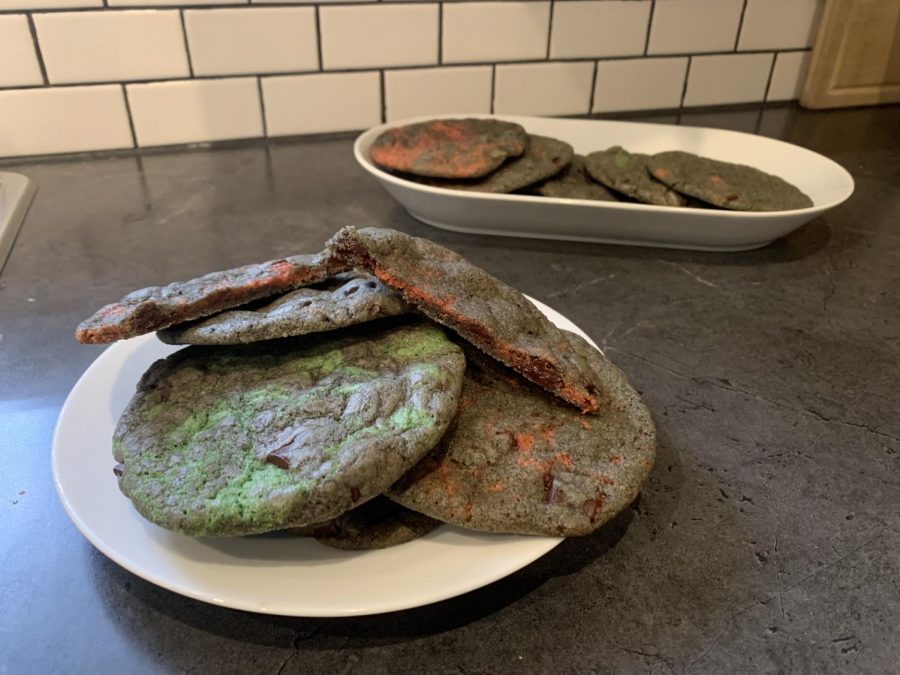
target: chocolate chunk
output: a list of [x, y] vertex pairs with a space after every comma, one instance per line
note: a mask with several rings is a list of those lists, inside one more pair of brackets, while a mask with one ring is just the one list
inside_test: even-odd
[[279, 468], [286, 470], [290, 468], [290, 464], [287, 458], [286, 458], [281, 455], [277, 452], [272, 452], [267, 455], [266, 460], [267, 462], [272, 464]]

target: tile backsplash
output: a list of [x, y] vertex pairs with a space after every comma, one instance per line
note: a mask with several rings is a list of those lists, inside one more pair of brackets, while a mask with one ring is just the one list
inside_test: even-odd
[[125, 10], [121, 11], [94, 11], [35, 14], [33, 18], [40, 52], [44, 63], [49, 84], [61, 84], [180, 78], [190, 76], [187, 55], [185, 51], [179, 10]]
[[355, 130], [409, 116], [448, 113], [572, 115], [795, 99], [805, 74], [822, 0], [380, 0], [321, 0], [317, 2], [225, 0], [0, 0], [0, 157], [79, 152]]
[[[705, 0], [664, 0], [656, 3], [649, 35], [648, 54], [690, 54], [734, 51], [738, 34], [742, 31], [742, 16], [746, 11], [745, 7], [759, 0]], [[790, 3], [795, 0], [783, 0]]]

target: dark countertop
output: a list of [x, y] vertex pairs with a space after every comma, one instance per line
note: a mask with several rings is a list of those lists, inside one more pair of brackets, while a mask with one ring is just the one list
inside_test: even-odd
[[[40, 191], [0, 279], [0, 669], [0, 673], [101, 672], [423, 672], [444, 673], [561, 672], [896, 672], [900, 643], [900, 386], [900, 107], [812, 113], [793, 108], [684, 114], [680, 123], [737, 128], [781, 137], [835, 158], [855, 176], [857, 192], [847, 203], [763, 250], [734, 255], [470, 236], [445, 232], [415, 222], [355, 164], [346, 138], [60, 161], [2, 164], [36, 179]], [[170, 593], [128, 573], [96, 551], [71, 524], [56, 498], [50, 475], [50, 435], [70, 386], [103, 348], [77, 345], [71, 336], [76, 322], [129, 290], [293, 252], [315, 252], [339, 225], [387, 225], [446, 244], [512, 285], [556, 308], [590, 333], [641, 390], [658, 423], [659, 459], [637, 507], [593, 537], [568, 540], [542, 559], [505, 579], [456, 599], [391, 615], [345, 619], [291, 619], [221, 609]]]

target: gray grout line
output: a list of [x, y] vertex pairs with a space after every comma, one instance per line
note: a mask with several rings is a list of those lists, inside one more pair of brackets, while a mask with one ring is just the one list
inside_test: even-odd
[[257, 83], [257, 87], [262, 123], [263, 137], [267, 139], [268, 135], [266, 112], [265, 101], [262, 88], [262, 76], [256, 76]]
[[495, 113], [496, 84], [496, 71], [497, 69], [496, 64], [492, 64], [491, 83], [491, 92], [490, 111], [491, 115]]
[[549, 14], [548, 29], [546, 51], [546, 59], [550, 61], [550, 54], [551, 48], [553, 27], [555, 8], [555, 0], [550, 0]]
[[688, 56], [688, 61], [685, 73], [685, 77], [679, 105], [679, 109], [683, 109], [690, 76], [691, 67], [692, 63], [692, 56]]
[[652, 27], [653, 20], [655, 12], [656, 4], [656, 0], [652, 0], [647, 26], [643, 55], [647, 57], [649, 50], [649, 46]]
[[383, 124], [387, 122], [387, 111], [386, 88], [386, 81], [385, 72], [382, 68], [379, 72], [379, 79], [381, 103], [381, 123]]
[[125, 106], [130, 130], [133, 143], [133, 147], [137, 148], [138, 147], [133, 117], [129, 99], [127, 93], [126, 87], [122, 83], [121, 88]]
[[[211, 0], [206, 3], [181, 6], [186, 9], [230, 9], [242, 7], [265, 7], [269, 8], [292, 7], [313, 7], [321, 3], [313, 0], [302, 0], [282, 2], [275, 0], [267, 2], [257, 2], [225, 3]], [[39, 8], [39, 13], [64, 13], [112, 11], [129, 11], [150, 9], [161, 10], [178, 8], [178, 5], [148, 3], [150, 4], [108, 6]], [[342, 0], [339, 6], [379, 6], [409, 4], [433, 4], [436, 0], [419, 0], [413, 3], [403, 0]], [[21, 7], [17, 9], [0, 9], [0, 14], [19, 14], [26, 10]], [[489, 0], [452, 0], [454, 4], [471, 4], [482, 3]], [[517, 0], [527, 2], [545, 2], [548, 0]], [[569, 0], [576, 2], [588, 2], [597, 0]], [[498, 0], [502, 2], [509, 0]]]
[[599, 61], [594, 61], [593, 72], [591, 84], [590, 94], [589, 101], [588, 114], [592, 114], [593, 112], [596, 94], [596, 86]]
[[316, 4], [314, 12], [317, 47], [318, 69], [320, 71], [324, 70], [321, 23], [320, 12], [320, 6]]
[[776, 61], [777, 61], [777, 54], [773, 52], [772, 56], [772, 60], [763, 98], [763, 102], [766, 102], [768, 100], [769, 92], [774, 73]]
[[437, 38], [438, 42], [437, 47], [437, 62], [440, 66], [443, 62], [443, 32], [444, 10], [444, 2], [438, 2], [438, 29]]
[[40, 71], [44, 86], [49, 85], [49, 81], [44, 60], [37, 35], [33, 18], [31, 13], [27, 13], [27, 20]]
[[[37, 159], [50, 162], [63, 162], [91, 157], [113, 158], [118, 157], [134, 158], [140, 166], [143, 158], [173, 152], [202, 152], [219, 149], [253, 147], [261, 140], [267, 140], [260, 137], [238, 139], [179, 143], [162, 146], [138, 146], [131, 148], [70, 152], [53, 152], [28, 155], [0, 156], [0, 167], [17, 165], [23, 162]], [[799, 109], [797, 100], [767, 103], [762, 101], [737, 104], [705, 105], [685, 109], [673, 108], [635, 110], [593, 114], [587, 117], [579, 115], [567, 116], [555, 116], [561, 119], [583, 119], [628, 120], [634, 116], [663, 115], [675, 115], [714, 112], [728, 113], [762, 106], [765, 110], [789, 108]], [[308, 134], [296, 134], [268, 137], [274, 144], [287, 144], [298, 140], [321, 139], [354, 139], [363, 129], [350, 131]], [[146, 209], [146, 193], [144, 176], [141, 171], [142, 192], [144, 196]]]
[[182, 31], [185, 53], [189, 68], [190, 77], [194, 77], [194, 69], [192, 61], [192, 58], [189, 46], [184, 13], [184, 9], [179, 9], [179, 14]]
[[[361, 72], [374, 72], [380, 69], [393, 70], [415, 70], [435, 68], [437, 64], [430, 63], [412, 66], [380, 67], [376, 66], [321, 70], [305, 70], [265, 73], [236, 73], [212, 75], [195, 75], [191, 77], [161, 77], [136, 80], [96, 81], [84, 81], [46, 85], [0, 86], [0, 90], [13, 90], [43, 88], [58, 88], [70, 86], [82, 86], [118, 84], [130, 84], [156, 82], [195, 80], [214, 80], [257, 76], [272, 77], [316, 74], [322, 72], [330, 74]], [[585, 57], [552, 59], [550, 63], [568, 63], [577, 62], [586, 63], [596, 59], [602, 62], [637, 60], [648, 58], [689, 58], [701, 56], [735, 55], [733, 51], [696, 54], [657, 54], [647, 57], [641, 55], [597, 58]], [[480, 66], [535, 64], [549, 63], [543, 59], [528, 59], [496, 62], [472, 62], [441, 64], [441, 68], [460, 68]], [[809, 52], [811, 48], [798, 48], [779, 50], [757, 50], [740, 52], [739, 55], [795, 53]]]
[[[205, 9], [227, 9], [257, 7], [263, 7], [271, 9], [286, 7], [316, 7], [320, 2], [309, 1], [285, 2], [274, 1], [265, 3], [226, 3], [214, 1], [202, 4], [179, 5], [165, 4], [120, 5], [112, 6], [106, 5], [75, 7], [52, 7], [27, 9], [23, 8], [13, 9], [0, 8], [0, 15], [7, 14], [20, 14], [24, 11], [32, 11], [36, 13], [51, 13], [118, 12], [144, 10]], [[384, 6], [390, 4], [401, 4], [400, 0], [392, 2], [382, 2], [378, 0], [341, 0], [340, 6]], [[477, 2], [482, 2], [486, 0], [453, 0], [458, 3]], [[435, 0], [423, 0], [415, 4], [429, 4]], [[405, 1], [404, 4], [414, 4]]]
[[748, 0], [744, 0], [740, 15], [738, 27], [733, 51], [737, 52], [741, 34], [746, 11], [748, 2]]

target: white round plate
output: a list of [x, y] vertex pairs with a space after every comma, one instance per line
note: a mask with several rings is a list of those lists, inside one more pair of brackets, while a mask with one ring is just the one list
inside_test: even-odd
[[[854, 183], [849, 173], [834, 161], [803, 147], [769, 138], [730, 130], [606, 120], [484, 115], [439, 115], [399, 120], [369, 129], [358, 137], [353, 148], [357, 162], [378, 181], [414, 218], [441, 229], [477, 234], [719, 251], [739, 251], [763, 247], [845, 201], [853, 193]], [[581, 155], [619, 144], [632, 152], [652, 154], [667, 150], [682, 150], [721, 160], [746, 164], [781, 177], [797, 186], [813, 200], [812, 207], [788, 211], [750, 212], [657, 206], [636, 203], [592, 201], [513, 194], [492, 194], [454, 190], [417, 183], [383, 171], [369, 159], [369, 149], [375, 139], [388, 128], [443, 117], [492, 117], [521, 124], [529, 132], [567, 141]]]
[[[70, 393], [62, 409], [53, 438], [52, 471], [60, 500], [79, 531], [101, 552], [131, 572], [159, 586], [202, 601], [247, 611], [294, 616], [345, 616], [384, 613], [429, 604], [479, 588], [524, 567], [559, 544], [560, 538], [482, 534], [444, 525], [420, 539], [394, 548], [364, 552], [346, 552], [328, 548], [309, 538], [274, 536], [226, 538], [191, 538], [162, 529], [144, 520], [119, 491], [113, 472], [111, 440], [117, 420], [133, 393], [140, 377], [152, 363], [178, 349], [159, 342], [152, 334], [113, 344], [84, 373]], [[531, 300], [556, 325], [588, 338], [576, 325], [547, 306]]]

